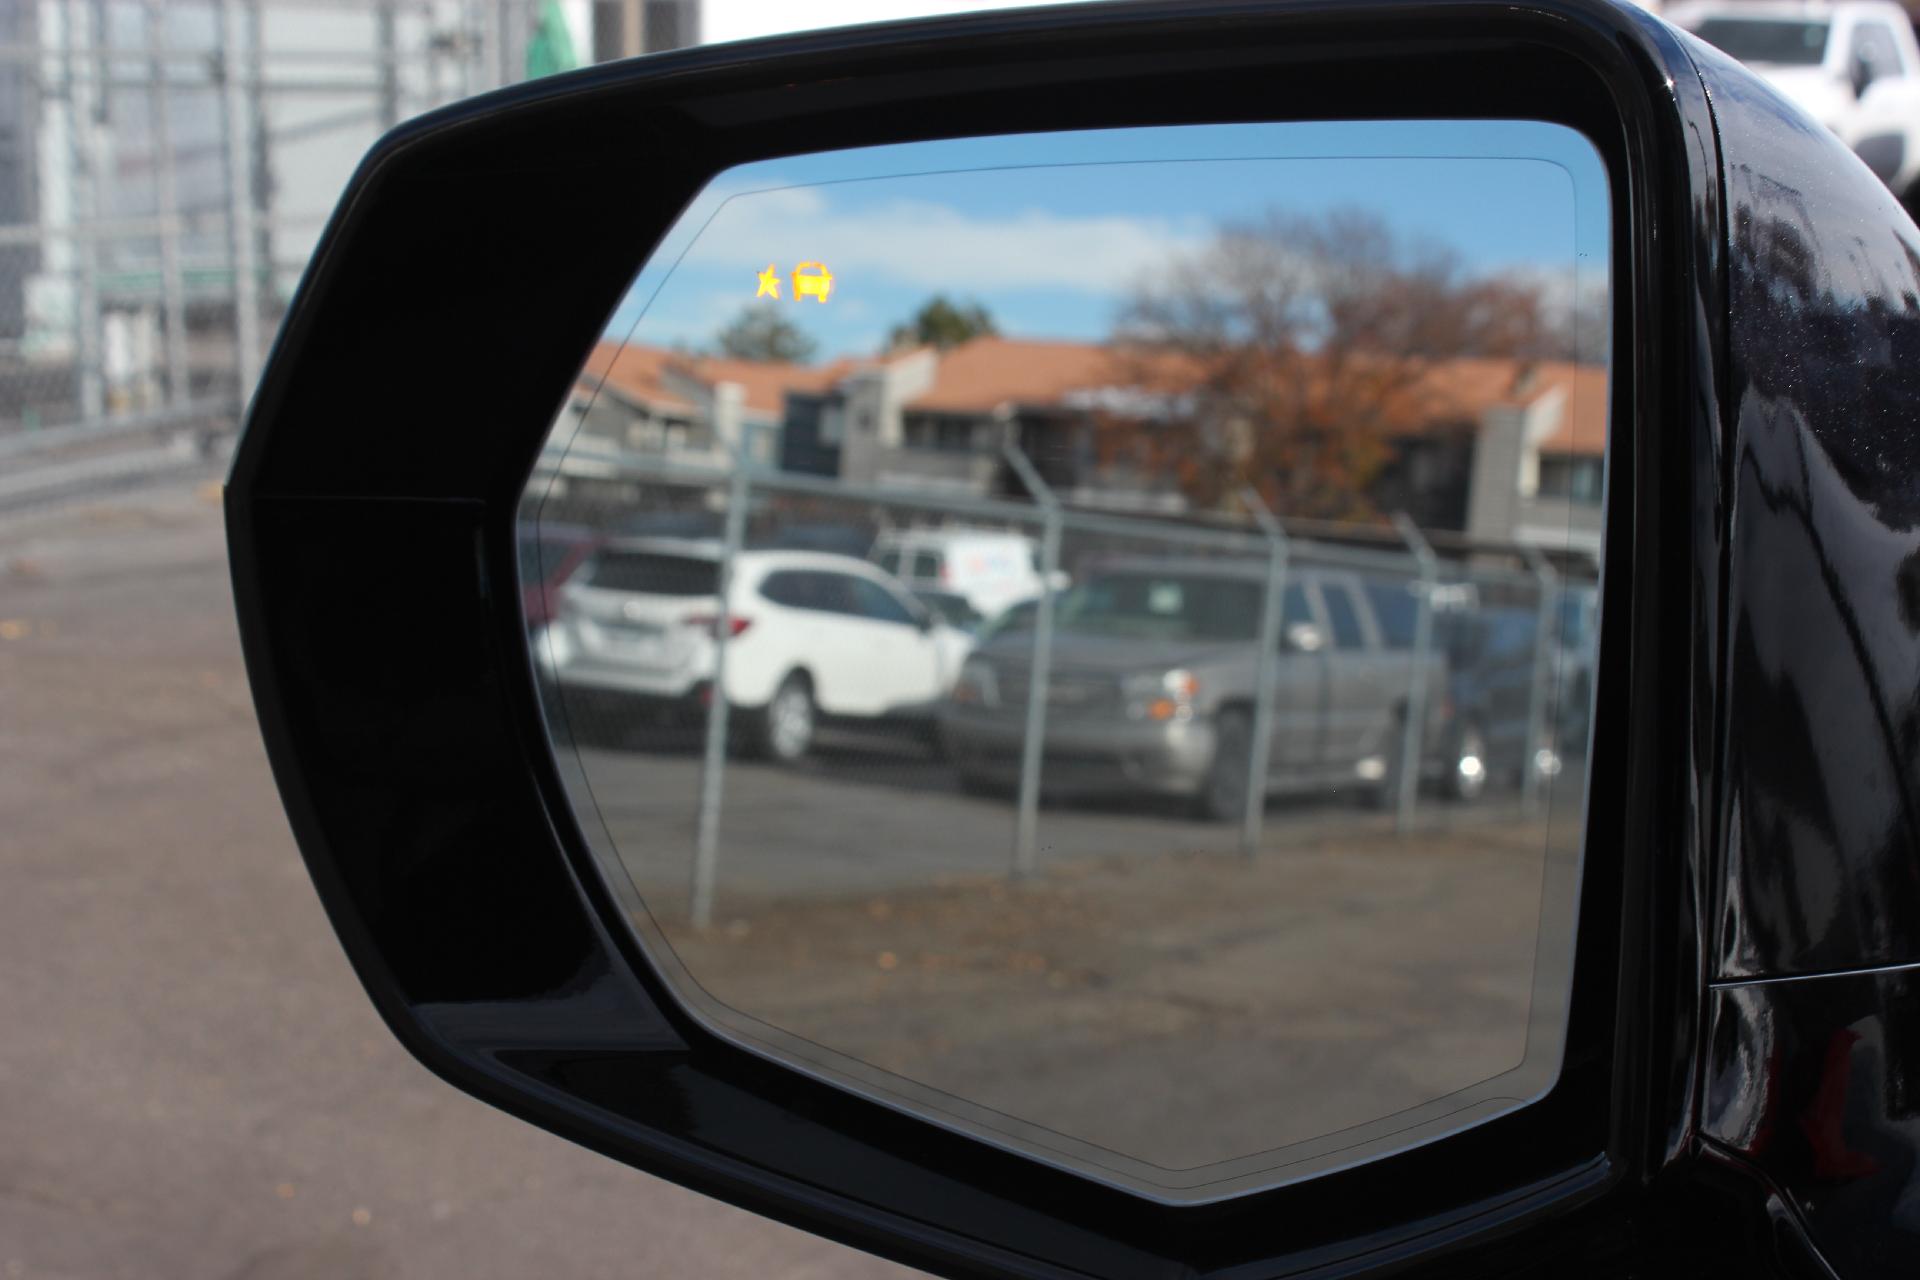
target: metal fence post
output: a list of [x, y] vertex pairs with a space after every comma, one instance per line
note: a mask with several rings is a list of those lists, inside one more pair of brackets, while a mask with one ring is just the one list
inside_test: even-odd
[[727, 746], [729, 707], [726, 686], [726, 663], [731, 631], [730, 597], [735, 556], [744, 542], [746, 516], [751, 496], [751, 469], [754, 464], [751, 424], [741, 421], [735, 443], [734, 469], [730, 478], [717, 585], [719, 601], [714, 624], [714, 662], [705, 733], [695, 857], [691, 884], [689, 915], [694, 928], [703, 930], [711, 926], [717, 872], [720, 817]]
[[1523, 764], [1522, 793], [1523, 806], [1530, 813], [1538, 808], [1543, 781], [1543, 752], [1548, 751], [1548, 727], [1551, 693], [1551, 638], [1558, 609], [1559, 575], [1538, 548], [1523, 545], [1521, 551], [1538, 582], [1538, 597], [1534, 662], [1529, 699], [1526, 756]]
[[1396, 829], [1403, 833], [1411, 829], [1422, 771], [1428, 694], [1428, 659], [1432, 646], [1433, 602], [1437, 584], [1437, 559], [1430, 545], [1409, 517], [1401, 512], [1394, 517], [1394, 524], [1420, 568], [1420, 582], [1405, 720], [1402, 729], [1400, 769], [1397, 780]]
[[400, 97], [394, 0], [377, 0], [375, 7], [376, 54], [378, 62], [378, 114], [381, 129], [392, 129], [400, 120]]
[[258, 250], [254, 200], [254, 151], [249, 132], [249, 99], [245, 78], [240, 18], [236, 0], [218, 0], [215, 11], [219, 48], [219, 115], [224, 158], [227, 205], [226, 229], [229, 261], [232, 271], [232, 304], [235, 312], [236, 414], [243, 416], [257, 384], [262, 356]]
[[1042, 591], [1036, 606], [1034, 645], [1029, 678], [1013, 868], [1014, 876], [1029, 876], [1037, 867], [1037, 820], [1053, 634], [1054, 590], [1052, 584], [1057, 574], [1063, 514], [1056, 496], [1020, 448], [1010, 441], [1003, 445], [1003, 456], [1044, 513], [1041, 558]]
[[187, 346], [184, 278], [181, 260], [181, 238], [172, 119], [172, 87], [167, 62], [166, 13], [161, 0], [146, 0], [145, 14], [151, 83], [149, 91], [150, 128], [153, 146], [156, 211], [166, 220], [160, 235], [162, 307], [168, 407], [178, 408], [186, 404], [191, 394]]
[[[102, 207], [100, 188], [103, 181], [102, 108], [110, 88], [96, 72], [104, 37], [102, 12], [83, 0], [66, 0], [61, 12], [62, 49], [66, 91], [65, 116], [71, 222], [75, 231], [69, 244], [74, 257], [71, 297], [77, 391], [81, 420], [94, 423], [104, 416], [105, 398], [102, 321], [99, 281], [99, 236], [96, 224]], [[95, 66], [83, 65], [88, 58], [95, 59]]]
[[1244, 506], [1269, 543], [1269, 556], [1255, 680], [1255, 694], [1248, 767], [1248, 792], [1241, 830], [1242, 851], [1251, 858], [1260, 848], [1266, 801], [1278, 663], [1284, 617], [1284, 600], [1289, 564], [1289, 543], [1283, 528], [1255, 489], [1248, 485], [1241, 493]]

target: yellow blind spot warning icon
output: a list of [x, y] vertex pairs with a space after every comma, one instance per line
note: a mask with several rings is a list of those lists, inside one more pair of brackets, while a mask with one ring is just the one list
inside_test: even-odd
[[758, 287], [755, 297], [771, 297], [777, 300], [780, 296], [780, 277], [774, 265], [770, 263], [758, 276]]
[[822, 305], [827, 301], [833, 286], [833, 276], [821, 262], [803, 262], [798, 264], [793, 274], [794, 296], [796, 300], [810, 296], [815, 297]]

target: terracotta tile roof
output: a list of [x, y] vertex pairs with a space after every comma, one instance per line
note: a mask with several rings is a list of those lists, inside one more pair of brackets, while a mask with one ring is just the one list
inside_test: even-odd
[[1551, 388], [1563, 389], [1567, 398], [1558, 426], [1538, 446], [1543, 453], [1598, 455], [1604, 453], [1609, 406], [1607, 369], [1603, 366], [1562, 363], [1546, 363], [1536, 367], [1532, 383], [1523, 384], [1529, 401]]
[[1416, 382], [1384, 406], [1384, 430], [1395, 436], [1418, 435], [1445, 428], [1473, 429], [1489, 407], [1511, 400], [1521, 366], [1511, 359], [1464, 358], [1438, 363]]
[[1110, 347], [1067, 341], [1040, 341], [987, 337], [978, 338], [940, 354], [933, 383], [923, 394], [907, 402], [908, 410], [987, 414], [1005, 404], [1044, 405], [1057, 403], [1072, 391], [1114, 385], [1119, 379]]
[[607, 389], [627, 400], [656, 409], [688, 411], [695, 407], [684, 398], [667, 390], [664, 381], [665, 368], [675, 354], [665, 349], [607, 342], [596, 345], [581, 373], [579, 384], [589, 392], [598, 388], [603, 380]]
[[[984, 337], [939, 354], [931, 386], [904, 406], [910, 411], [988, 414], [1005, 405], [1035, 407], [1059, 404], [1074, 392], [1149, 383], [1159, 392], [1176, 392], [1200, 379], [1199, 366], [1179, 357], [1154, 358], [1149, 365], [1100, 344]], [[1383, 423], [1389, 435], [1406, 436], [1445, 430], [1472, 431], [1491, 407], [1526, 405], [1557, 389], [1567, 396], [1560, 422], [1539, 446], [1546, 453], [1600, 454], [1606, 441], [1606, 368], [1562, 362], [1525, 362], [1508, 359], [1462, 359], [1440, 363], [1386, 406]], [[744, 387], [749, 411], [779, 418], [788, 392], [822, 392], [880, 360], [844, 358], [816, 366], [687, 355], [653, 347], [602, 342], [594, 351], [581, 380], [589, 387], [602, 370], [609, 388], [624, 398], [674, 412], [696, 409], [684, 394], [685, 380], [708, 387], [733, 381]], [[915, 353], [895, 353], [883, 359], [896, 360]]]
[[[1458, 359], [1434, 366], [1428, 375], [1387, 406], [1385, 427], [1392, 435], [1419, 434], [1442, 428], [1475, 429], [1485, 411], [1495, 406], [1528, 404], [1555, 387], [1565, 390], [1572, 410], [1542, 446], [1549, 452], [1600, 452], [1605, 445], [1605, 368], [1560, 362], [1531, 363], [1508, 359]], [[1072, 392], [1139, 382], [1143, 372], [1138, 360], [1123, 362], [1113, 349], [1102, 345], [1061, 341], [1025, 341], [997, 337], [977, 339], [942, 354], [932, 387], [905, 405], [910, 410], [987, 413], [1005, 404], [1034, 406], [1058, 403]], [[1173, 391], [1198, 379], [1199, 367], [1178, 358], [1160, 360], [1151, 380], [1158, 390]]]
[[777, 417], [783, 414], [786, 394], [790, 391], [811, 392], [825, 391], [866, 362], [844, 358], [817, 366], [752, 361], [717, 357], [702, 357], [689, 362], [686, 366], [695, 378], [709, 386], [724, 382], [739, 383], [745, 390], [746, 405], [751, 410]]
[[626, 399], [660, 409], [689, 411], [696, 406], [675, 386], [680, 379], [710, 387], [726, 381], [742, 385], [748, 410], [775, 418], [782, 414], [787, 391], [824, 391], [866, 362], [845, 358], [817, 366], [690, 355], [655, 347], [604, 342], [597, 345], [583, 370], [582, 381], [590, 387], [603, 375], [608, 388]]

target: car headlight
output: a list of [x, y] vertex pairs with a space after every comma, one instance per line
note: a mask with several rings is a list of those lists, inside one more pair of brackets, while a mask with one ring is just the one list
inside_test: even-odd
[[1173, 669], [1166, 671], [1132, 676], [1122, 680], [1122, 691], [1130, 717], [1160, 722], [1190, 720], [1193, 714], [1194, 701], [1199, 691], [1199, 682], [1192, 672], [1184, 669]]
[[965, 660], [950, 696], [956, 704], [989, 707], [997, 706], [999, 701], [996, 674], [991, 664], [976, 657]]

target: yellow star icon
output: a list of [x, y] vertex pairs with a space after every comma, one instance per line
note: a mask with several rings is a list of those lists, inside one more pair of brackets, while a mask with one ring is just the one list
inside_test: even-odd
[[770, 296], [775, 299], [780, 299], [780, 286], [781, 278], [774, 265], [770, 263], [765, 270], [758, 274], [758, 289], [755, 296], [757, 298]]

